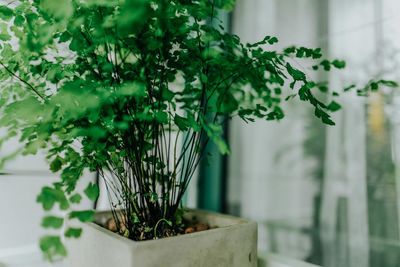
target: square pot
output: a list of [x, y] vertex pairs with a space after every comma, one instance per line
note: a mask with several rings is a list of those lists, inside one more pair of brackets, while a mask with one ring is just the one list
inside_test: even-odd
[[[257, 267], [257, 223], [231, 216], [197, 210], [191, 210], [185, 213], [185, 218], [190, 219], [194, 218], [201, 223], [206, 223], [215, 228], [209, 230], [155, 240], [139, 241], [132, 241], [108, 230], [94, 223], [83, 224], [83, 232], [81, 238], [76, 240], [69, 240], [67, 244], [68, 250], [67, 267], [195, 267]], [[96, 215], [96, 222], [103, 222], [112, 215], [108, 212], [101, 212]]]

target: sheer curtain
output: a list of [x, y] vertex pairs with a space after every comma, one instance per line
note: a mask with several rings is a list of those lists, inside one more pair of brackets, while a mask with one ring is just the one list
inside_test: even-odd
[[[293, 101], [287, 104], [287, 119], [281, 122], [258, 122], [252, 125], [246, 125], [238, 120], [233, 121], [230, 131], [232, 154], [229, 161], [229, 186], [228, 199], [230, 212], [259, 221], [259, 247], [261, 251], [275, 252], [328, 267], [390, 267], [400, 266], [399, 218], [400, 198], [400, 156], [400, 122], [399, 118], [400, 98], [398, 92], [386, 88], [380, 93], [365, 99], [349, 92], [339, 99], [344, 109], [334, 115], [337, 126], [325, 128], [312, 119], [312, 111]], [[267, 35], [277, 35], [281, 46], [288, 46], [293, 44], [324, 48], [331, 58], [341, 58], [347, 61], [346, 71], [330, 73], [328, 77], [332, 90], [338, 90], [351, 83], [366, 84], [370, 78], [381, 77], [399, 80], [400, 46], [399, 18], [400, 2], [396, 0], [325, 0], [321, 1], [305, 0], [298, 1], [286, 0], [241, 0], [238, 4], [233, 17], [233, 30], [245, 41], [256, 41]]]
[[[231, 212], [239, 213], [243, 216], [255, 219], [260, 223], [259, 231], [260, 237], [259, 247], [262, 251], [267, 249], [267, 223], [276, 221], [289, 219], [307, 225], [311, 223], [312, 201], [315, 188], [310, 176], [315, 161], [305, 155], [303, 144], [306, 138], [306, 122], [303, 118], [313, 112], [293, 102], [286, 106], [287, 116], [282, 122], [270, 122], [260, 121], [247, 125], [239, 120], [234, 120], [231, 125], [230, 132], [230, 141], [232, 152], [229, 166], [229, 200]], [[289, 46], [293, 44], [316, 47], [319, 32], [318, 15], [318, 9], [320, 1], [312, 0], [293, 1], [289, 0], [269, 1], [239, 1], [233, 17], [233, 31], [241, 37], [243, 41], [250, 42], [258, 41], [266, 35], [276, 35], [280, 40], [280, 48]], [[293, 256], [300, 257], [305, 256], [303, 248], [297, 251], [292, 251]], [[304, 247], [311, 246], [306, 238], [303, 243]], [[302, 235], [288, 237], [303, 239]]]
[[[358, 97], [354, 93], [342, 95], [343, 110], [335, 115], [336, 127], [330, 127], [327, 132], [326, 157], [322, 198], [321, 221], [321, 232], [324, 256], [324, 266], [368, 266], [369, 258], [368, 235], [366, 169], [366, 134], [365, 99]], [[329, 50], [332, 57], [344, 58], [347, 62], [347, 67], [345, 71], [338, 73], [331, 73], [330, 78], [331, 88], [342, 88], [351, 83], [367, 83], [366, 76], [372, 74], [367, 72], [365, 67], [368, 60], [374, 61], [376, 50], [375, 33], [375, 28], [366, 26], [374, 24], [374, 16], [375, 0], [362, 0], [350, 1], [341, 0], [329, 2]], [[365, 42], [366, 37], [371, 41]]]

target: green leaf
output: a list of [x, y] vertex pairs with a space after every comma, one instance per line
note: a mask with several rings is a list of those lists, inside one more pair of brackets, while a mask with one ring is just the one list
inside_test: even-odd
[[380, 83], [388, 87], [393, 87], [391, 88], [399, 87], [399, 84], [397, 82], [389, 80], [380, 80]]
[[333, 112], [337, 111], [341, 109], [341, 105], [334, 101], [332, 101], [327, 107], [327, 109]]
[[139, 83], [130, 83], [122, 85], [117, 91], [117, 94], [124, 96], [143, 97], [146, 95], [144, 85]]
[[18, 26], [19, 27], [23, 26], [25, 22], [25, 18], [21, 15], [17, 15], [14, 20], [14, 25]]
[[190, 124], [189, 120], [186, 118], [182, 117], [177, 114], [175, 114], [174, 121], [175, 123], [181, 131], [185, 131], [189, 128]]
[[0, 8], [0, 18], [5, 20], [8, 21], [13, 17], [14, 13], [14, 11], [10, 8], [4, 5], [1, 5]]
[[278, 38], [276, 37], [271, 37], [268, 41], [269, 44], [272, 45], [279, 42]]
[[169, 120], [168, 119], [168, 113], [160, 111], [156, 113], [155, 112], [155, 117], [158, 122], [166, 124], [166, 122], [167, 124]]
[[370, 86], [372, 91], [374, 91], [378, 90], [379, 86], [377, 82], [371, 82]]
[[219, 109], [218, 111], [224, 113], [231, 113], [235, 111], [239, 107], [239, 103], [238, 102], [231, 93], [224, 93], [219, 96], [217, 101]]
[[72, 211], [69, 216], [70, 219], [77, 219], [82, 222], [92, 222], [94, 219], [95, 212], [92, 210], [88, 210], [84, 211]]
[[53, 216], [47, 216], [42, 219], [42, 227], [47, 228], [51, 228], [58, 229], [62, 227], [64, 222], [64, 219], [59, 217]]
[[57, 172], [57, 171], [61, 170], [63, 164], [62, 160], [58, 155], [50, 164], [50, 170], [53, 172]]
[[80, 228], [68, 228], [65, 232], [65, 234], [64, 232], [65, 237], [70, 238], [78, 238], [80, 237], [82, 233], [82, 229]]
[[329, 60], [324, 60], [319, 64], [322, 65], [325, 71], [329, 71], [331, 68], [331, 62], [330, 64]]
[[322, 49], [321, 48], [317, 48], [313, 50], [313, 53], [312, 58], [314, 59], [318, 59], [322, 57], [322, 51], [321, 53]]
[[61, 43], [69, 41], [72, 37], [70, 33], [67, 31], [64, 32], [60, 35], [59, 40]]
[[99, 189], [98, 185], [93, 183], [89, 183], [84, 192], [89, 199], [93, 201], [96, 201], [99, 196]]
[[50, 236], [45, 236], [41, 238], [39, 244], [40, 248], [47, 258], [51, 260], [52, 259], [56, 256], [59, 256], [64, 257], [67, 255], [67, 251], [61, 240], [62, 239], [58, 236], [52, 236], [48, 235]]
[[76, 132], [76, 136], [81, 136], [90, 137], [96, 140], [103, 138], [107, 135], [107, 131], [103, 128], [102, 128], [94, 126], [93, 127], [85, 128], [76, 128], [74, 132], [75, 134]]
[[80, 51], [82, 47], [82, 43], [84, 40], [80, 38], [74, 37], [71, 41], [69, 45], [69, 49], [71, 49], [73, 51]]
[[274, 91], [276, 95], [281, 95], [282, 91], [282, 89], [280, 88], [275, 88]]
[[43, 187], [41, 192], [38, 196], [37, 198], [37, 202], [42, 203], [44, 210], [51, 210], [56, 203], [58, 203], [60, 207], [60, 209], [65, 210], [69, 208], [69, 203], [66, 197], [65, 196], [64, 192], [59, 189], [55, 188], [51, 188], [46, 186], [47, 187]]
[[53, 17], [58, 20], [65, 19], [71, 17], [74, 11], [73, 8], [72, 1], [68, 0], [56, 0], [58, 1], [50, 0], [41, 0], [40, 3], [40, 7], [49, 15]]
[[8, 31], [8, 25], [4, 23], [1, 23], [0, 26], [0, 40], [4, 41], [8, 41], [11, 40], [11, 37]]
[[162, 98], [167, 101], [171, 101], [174, 97], [175, 96], [173, 92], [167, 88], [163, 88], [162, 91]]
[[304, 84], [300, 89], [298, 93], [299, 96], [302, 101], [305, 101], [309, 100], [309, 96], [310, 92], [309, 94], [310, 89], [307, 84]]
[[43, 140], [39, 139], [36, 139], [31, 141], [26, 144], [22, 153], [24, 155], [33, 155], [37, 154], [37, 153], [40, 149], [44, 148], [46, 144]]
[[295, 81], [304, 81], [306, 78], [305, 73], [304, 73], [301, 71], [292, 67], [288, 62], [286, 65], [286, 66], [288, 73], [292, 76]]
[[135, 27], [146, 21], [147, 16], [149, 15], [147, 11], [149, 10], [150, 6], [150, 0], [126, 0], [124, 5], [121, 7], [119, 15], [117, 19], [117, 24], [124, 33], [133, 33], [139, 27]]
[[322, 122], [325, 124], [333, 126], [335, 125], [335, 122], [331, 120], [329, 116], [328, 117], [326, 116], [322, 116]]
[[284, 114], [281, 108], [277, 106], [276, 105], [273, 111], [268, 113], [266, 119], [269, 120], [280, 120], [284, 118]]
[[292, 47], [288, 47], [284, 49], [284, 53], [289, 54], [295, 53], [296, 51], [296, 47], [294, 46], [290, 46]]
[[338, 59], [332, 61], [332, 65], [339, 69], [342, 69], [346, 67], [346, 62], [342, 60], [336, 60]]
[[320, 91], [325, 93], [329, 91], [329, 89], [327, 85], [323, 84], [319, 84], [318, 87], [318, 88]]
[[75, 194], [74, 195], [70, 197], [69, 201], [74, 204], [79, 204], [81, 202], [82, 198], [80, 194], [77, 193]]

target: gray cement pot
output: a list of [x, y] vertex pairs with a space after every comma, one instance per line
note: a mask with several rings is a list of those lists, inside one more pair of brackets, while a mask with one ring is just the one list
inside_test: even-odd
[[[82, 238], [67, 242], [69, 254], [66, 261], [66, 267], [189, 267], [257, 267], [257, 224], [240, 218], [202, 211], [193, 210], [186, 213], [187, 218], [194, 217], [200, 222], [207, 223], [211, 226], [219, 227], [201, 232], [154, 240], [136, 242], [122, 237], [94, 223], [84, 224]], [[110, 213], [97, 213], [97, 219], [100, 223], [110, 217]]]

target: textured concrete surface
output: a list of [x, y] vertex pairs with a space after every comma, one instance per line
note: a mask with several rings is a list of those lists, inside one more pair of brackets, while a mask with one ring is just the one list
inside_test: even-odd
[[[187, 216], [194, 216], [201, 222], [207, 223], [211, 226], [217, 226], [218, 228], [196, 233], [155, 240], [136, 242], [122, 237], [94, 224], [85, 224], [83, 234], [80, 240], [73, 240], [68, 243], [69, 255], [67, 259], [66, 267], [87, 267], [91, 266], [102, 267], [116, 266], [121, 267], [185, 267], [189, 266], [194, 267], [214, 266], [225, 267], [257, 267], [257, 224], [240, 218], [201, 211], [191, 211]], [[109, 214], [101, 213], [98, 218], [103, 218]]]

